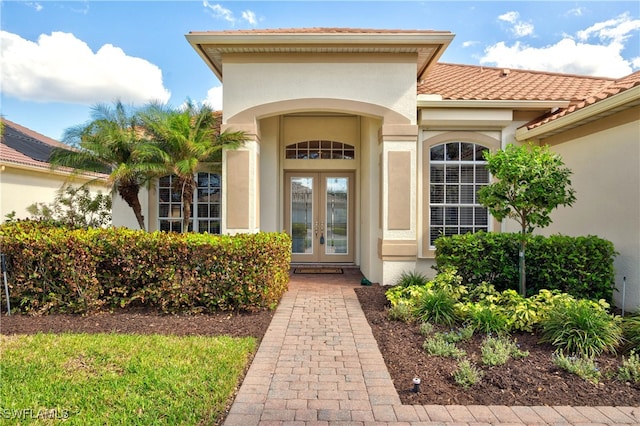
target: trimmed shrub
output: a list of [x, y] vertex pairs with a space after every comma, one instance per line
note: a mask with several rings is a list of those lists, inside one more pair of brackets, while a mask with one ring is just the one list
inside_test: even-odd
[[[611, 300], [614, 283], [614, 274], [613, 261], [616, 254], [613, 243], [595, 236], [573, 237], [558, 235], [547, 237], [537, 235], [529, 237], [526, 254], [528, 294], [536, 294], [540, 289], [558, 290], [572, 295], [577, 298], [600, 299]], [[489, 233], [479, 232], [440, 238], [435, 241], [437, 270], [444, 271], [448, 268], [455, 267], [464, 285], [486, 282], [493, 284], [497, 290], [518, 289], [518, 270], [519, 234], [511, 233]]]
[[38, 313], [59, 312], [82, 313], [128, 306], [146, 306], [155, 308], [167, 313], [185, 311], [245, 310], [251, 311], [275, 307], [288, 286], [291, 239], [285, 234], [271, 233], [241, 234], [233, 236], [221, 236], [205, 234], [183, 234], [137, 231], [121, 228], [78, 230], [55, 228], [32, 222], [18, 222], [0, 226], [0, 241], [7, 256], [12, 306], [25, 312]]

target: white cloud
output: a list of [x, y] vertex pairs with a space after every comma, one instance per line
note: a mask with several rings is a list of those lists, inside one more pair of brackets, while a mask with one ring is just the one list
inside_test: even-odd
[[513, 25], [509, 30], [515, 37], [519, 38], [531, 35], [534, 33], [534, 25], [530, 23], [521, 21], [519, 12], [514, 11], [510, 11], [498, 16], [498, 20], [511, 24]]
[[517, 37], [524, 37], [533, 34], [534, 30], [534, 28], [533, 24], [522, 22], [517, 22], [512, 29], [513, 34]]
[[206, 99], [202, 102], [208, 105], [215, 110], [222, 110], [223, 88], [222, 86], [215, 86], [208, 90]]
[[[234, 16], [234, 12], [230, 9], [226, 8], [219, 4], [212, 4], [207, 0], [203, 0], [203, 6], [211, 11], [213, 16], [218, 19], [222, 19], [234, 25], [238, 22], [238, 19]], [[250, 10], [246, 10], [241, 13], [242, 20], [253, 26], [257, 25], [257, 20], [256, 16], [254, 12]]]
[[18, 35], [0, 30], [0, 54], [3, 63], [0, 72], [3, 92], [18, 99], [41, 102], [57, 102], [91, 104], [119, 99], [126, 103], [139, 104], [152, 100], [167, 102], [171, 93], [163, 86], [161, 70], [155, 65], [141, 58], [127, 56], [123, 50], [110, 44], [104, 44], [95, 54], [87, 44], [70, 33], [56, 32], [41, 35], [36, 42], [24, 39]]
[[462, 47], [464, 48], [471, 47], [480, 43], [481, 42], [477, 41], [469, 40], [471, 41], [466, 41], [462, 43]]
[[513, 46], [508, 46], [502, 41], [484, 50], [485, 54], [480, 60], [480, 64], [493, 64], [498, 67], [513, 68], [520, 68], [545, 71], [599, 76], [620, 77], [632, 72], [630, 63], [623, 58], [620, 53], [622, 49], [622, 45], [598, 45], [578, 43], [571, 39], [566, 38], [555, 44], [538, 48], [516, 42]]
[[43, 7], [40, 3], [36, 2], [27, 2], [24, 4], [36, 10], [36, 12], [40, 12], [43, 8]]
[[611, 40], [611, 41], [620, 43], [629, 38], [632, 32], [640, 29], [640, 19], [631, 19], [628, 13], [626, 13], [618, 16], [618, 17], [597, 23], [582, 31], [578, 31], [576, 35], [579, 40], [586, 41], [593, 37], [595, 37], [602, 41]]
[[521, 68], [555, 72], [583, 74], [598, 76], [621, 77], [629, 74], [640, 67], [640, 58], [625, 59], [622, 54], [625, 49], [625, 42], [631, 37], [633, 32], [640, 30], [640, 20], [631, 18], [627, 12], [615, 18], [596, 23], [583, 30], [576, 32], [575, 36], [568, 34], [563, 34], [562, 39], [551, 45], [537, 47], [518, 42], [509, 47], [504, 40], [485, 49], [484, 55], [480, 60], [480, 64], [494, 65], [500, 67]]
[[255, 25], [257, 24], [257, 20], [256, 16], [254, 12], [249, 10], [247, 10], [242, 12], [242, 18], [246, 21], [251, 25]]
[[565, 15], [570, 16], [578, 16], [578, 17], [583, 15], [585, 11], [585, 8], [580, 7], [576, 7], [576, 8], [571, 9], [566, 12]]
[[213, 12], [213, 16], [217, 18], [222, 19], [235, 25], [236, 20], [234, 16], [233, 17], [233, 12], [229, 9], [225, 8], [219, 4], [211, 4], [208, 0], [204, 0], [203, 3], [204, 6], [209, 9]]
[[518, 20], [519, 16], [519, 13], [515, 11], [510, 11], [498, 16], [498, 19], [509, 23], [514, 23]]

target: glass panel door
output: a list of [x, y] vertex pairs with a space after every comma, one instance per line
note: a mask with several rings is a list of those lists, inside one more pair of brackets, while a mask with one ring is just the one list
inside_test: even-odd
[[290, 181], [291, 207], [291, 226], [290, 233], [292, 240], [292, 254], [313, 254], [313, 243], [314, 203], [313, 191], [314, 181], [314, 177], [291, 177]]
[[326, 241], [324, 245], [324, 254], [338, 254], [345, 255], [349, 253], [348, 231], [349, 201], [349, 178], [345, 177], [325, 177], [325, 192], [324, 196], [326, 205]]
[[292, 263], [351, 263], [355, 261], [353, 224], [354, 218], [354, 174], [349, 172], [341, 173], [326, 172], [307, 173], [287, 172], [285, 176], [285, 228], [292, 238]]

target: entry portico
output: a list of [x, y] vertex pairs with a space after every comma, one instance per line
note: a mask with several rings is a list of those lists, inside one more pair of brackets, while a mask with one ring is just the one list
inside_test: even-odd
[[224, 85], [222, 129], [244, 130], [250, 139], [241, 149], [224, 152], [222, 173], [223, 193], [222, 233], [228, 233], [287, 230], [293, 237], [293, 261], [358, 264], [364, 275], [375, 281], [386, 282], [408, 263], [414, 269], [419, 247], [417, 225], [418, 160], [417, 83], [428, 69], [433, 66], [453, 37], [450, 32], [328, 29], [194, 32], [187, 35], [188, 40]]

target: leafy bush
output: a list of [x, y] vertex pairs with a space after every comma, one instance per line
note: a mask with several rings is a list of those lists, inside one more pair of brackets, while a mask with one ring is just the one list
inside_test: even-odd
[[572, 354], [589, 357], [601, 354], [603, 351], [614, 352], [622, 340], [622, 331], [619, 324], [620, 318], [609, 314], [606, 310], [606, 303], [598, 303], [584, 299], [567, 302], [558, 302], [553, 305], [548, 314], [541, 322], [541, 341], [550, 343], [562, 350]]
[[7, 257], [11, 286], [12, 306], [30, 313], [66, 312], [82, 313], [117, 307], [144, 306], [156, 308], [164, 312], [232, 310], [256, 310], [275, 307], [288, 286], [291, 239], [285, 234], [270, 233], [240, 234], [233, 236], [218, 236], [203, 234], [148, 233], [120, 228], [77, 230], [55, 228], [32, 222], [18, 222], [0, 226], [0, 242]]
[[501, 308], [493, 304], [469, 304], [464, 306], [464, 310], [467, 323], [476, 330], [483, 333], [492, 333], [501, 334], [509, 332], [510, 328], [508, 319]]
[[27, 207], [31, 220], [47, 222], [66, 226], [70, 228], [83, 228], [107, 226], [111, 224], [111, 215], [112, 203], [110, 194], [103, 195], [100, 191], [94, 197], [87, 187], [83, 186], [76, 188], [69, 185], [65, 185], [59, 189], [53, 202], [48, 204], [42, 203], [35, 203]]
[[640, 314], [636, 314], [624, 317], [622, 321], [622, 327], [624, 342], [625, 351], [635, 351], [636, 353], [640, 353]]
[[385, 295], [392, 307], [396, 305], [400, 302], [412, 307], [414, 306], [416, 301], [427, 291], [427, 287], [424, 285], [410, 285], [405, 287], [398, 285], [386, 290]]
[[[527, 270], [528, 294], [533, 295], [542, 289], [557, 290], [570, 294], [577, 298], [602, 299], [611, 300], [614, 282], [613, 260], [616, 254], [613, 243], [595, 236], [575, 237], [556, 235], [550, 237], [532, 236], [527, 240]], [[462, 284], [472, 287], [483, 282], [491, 283], [500, 291], [508, 289], [518, 290], [518, 272], [519, 234], [509, 233], [489, 233], [479, 232], [440, 238], [435, 241], [437, 270], [442, 272], [454, 266], [462, 279]]]
[[445, 290], [440, 289], [436, 290], [427, 290], [420, 298], [417, 302], [414, 308], [414, 315], [423, 321], [432, 321], [439, 324], [450, 326], [454, 324], [458, 319], [456, 312], [456, 306], [457, 300]]
[[495, 337], [489, 336], [483, 340], [481, 348], [483, 362], [485, 365], [496, 366], [503, 365], [511, 358], [517, 359], [525, 357], [530, 354], [526, 351], [521, 351], [515, 341], [503, 336]]
[[428, 353], [432, 355], [444, 357], [450, 357], [458, 359], [463, 357], [467, 354], [465, 351], [457, 347], [455, 343], [451, 343], [446, 341], [442, 335], [435, 335], [425, 340], [423, 344], [423, 348]]
[[633, 349], [627, 359], [623, 357], [623, 361], [621, 366], [619, 367], [617, 376], [619, 380], [636, 384], [640, 383], [640, 357]]
[[425, 275], [421, 273], [416, 271], [408, 272], [404, 271], [401, 275], [396, 285], [403, 287], [416, 286], [422, 286], [426, 284], [429, 280]]
[[467, 341], [471, 339], [474, 333], [474, 327], [466, 326], [449, 332], [440, 333], [436, 333], [436, 336], [441, 338], [445, 341], [449, 343], [457, 343], [463, 341]]
[[553, 363], [563, 369], [597, 385], [601, 376], [601, 373], [593, 358], [588, 356], [572, 356], [566, 357], [562, 352], [554, 354]]
[[458, 363], [458, 367], [452, 374], [456, 383], [466, 389], [467, 389], [475, 384], [480, 381], [484, 373], [471, 364], [469, 360], [463, 360]]
[[413, 317], [411, 311], [410, 305], [401, 302], [391, 306], [388, 311], [387, 315], [389, 319], [395, 321], [399, 321], [409, 323], [413, 321]]
[[434, 326], [429, 322], [421, 322], [419, 328], [419, 332], [422, 336], [426, 336], [432, 334], [434, 331]]

